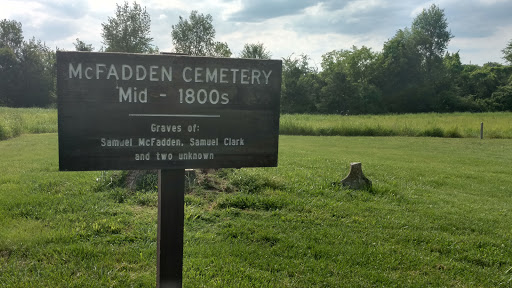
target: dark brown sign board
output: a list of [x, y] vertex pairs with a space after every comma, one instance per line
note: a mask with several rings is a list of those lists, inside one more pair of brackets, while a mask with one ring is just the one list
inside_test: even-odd
[[59, 151], [59, 169], [63, 171], [208, 168], [267, 167], [277, 166], [280, 97], [282, 64], [280, 60], [266, 60], [117, 53], [69, 52], [57, 51], [57, 74]]

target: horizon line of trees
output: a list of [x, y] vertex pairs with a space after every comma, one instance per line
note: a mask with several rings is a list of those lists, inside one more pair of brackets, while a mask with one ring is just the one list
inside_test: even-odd
[[[283, 59], [283, 67], [281, 99], [281, 111], [285, 113], [372, 114], [389, 113], [445, 112], [464, 111], [478, 112], [489, 111], [512, 111], [512, 39], [502, 51], [508, 65], [490, 62], [481, 66], [461, 63], [459, 52], [449, 54], [447, 47], [450, 40], [454, 37], [448, 29], [448, 22], [442, 9], [434, 4], [423, 10], [413, 21], [410, 27], [398, 30], [394, 36], [384, 43], [382, 52], [375, 52], [366, 46], [331, 51], [322, 55], [321, 70], [311, 66], [307, 54], [291, 55]], [[46, 107], [55, 105], [57, 97], [56, 90], [55, 52], [35, 38], [24, 41], [21, 22], [5, 19], [0, 22], [0, 106], [25, 107]], [[117, 7], [115, 16], [102, 23], [102, 36], [104, 46], [98, 51], [141, 53], [159, 53], [159, 49], [152, 44], [153, 38], [149, 37], [151, 21], [146, 9], [135, 2], [131, 5], [126, 1]], [[216, 41], [212, 16], [192, 11], [188, 18], [179, 17], [177, 25], [172, 25], [171, 34], [175, 52], [196, 56], [229, 57], [233, 54], [227, 43]], [[237, 57], [244, 58], [271, 59], [271, 54], [262, 43], [247, 43]], [[94, 51], [94, 47], [77, 38], [74, 44], [76, 51]]]

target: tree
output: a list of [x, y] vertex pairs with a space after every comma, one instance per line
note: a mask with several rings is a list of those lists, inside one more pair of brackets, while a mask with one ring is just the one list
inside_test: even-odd
[[309, 57], [306, 55], [301, 55], [293, 58], [291, 54], [288, 58], [283, 58], [282, 80], [281, 103], [281, 111], [285, 113], [309, 113], [316, 112], [316, 108], [315, 104], [318, 100], [319, 92], [321, 88], [320, 82], [317, 71], [309, 65]]
[[150, 17], [145, 8], [143, 9], [134, 0], [132, 8], [126, 1], [122, 6], [116, 4], [117, 10], [114, 18], [109, 17], [106, 23], [102, 23], [103, 31], [102, 30], [103, 44], [106, 45], [105, 52], [119, 52], [142, 53], [152, 53], [156, 50], [151, 43], [154, 39], [150, 37]]
[[443, 10], [434, 4], [432, 4], [428, 9], [424, 9], [413, 21], [411, 28], [416, 46], [424, 61], [427, 77], [432, 78], [436, 65], [441, 65], [443, 56], [450, 40], [453, 36], [449, 30], [448, 32], [448, 23]]
[[56, 61], [55, 52], [39, 40], [33, 38], [24, 43], [21, 53], [21, 72], [23, 81], [23, 85], [21, 89], [21, 93], [13, 100], [13, 105], [19, 107], [45, 107], [56, 101], [55, 87], [56, 81], [56, 72], [55, 65]]
[[23, 39], [22, 24], [14, 20], [3, 19], [0, 23], [0, 48], [10, 48], [16, 55], [19, 51], [23, 43]]
[[512, 111], [512, 76], [511, 76], [507, 85], [505, 85], [498, 87], [496, 91], [492, 93], [491, 101], [492, 101], [496, 110], [505, 111]]
[[510, 40], [508, 44], [502, 51], [502, 52], [504, 55], [503, 59], [505, 59], [511, 66], [512, 64], [512, 40]]
[[0, 50], [0, 106], [11, 106], [14, 99], [19, 93], [19, 89], [21, 88], [20, 67], [18, 59], [13, 50], [7, 47], [2, 47]]
[[377, 54], [372, 52], [370, 48], [364, 46], [360, 48], [353, 46], [351, 50], [337, 50], [326, 53], [322, 57], [322, 66], [323, 70], [321, 76], [326, 84], [322, 91], [323, 110], [327, 110], [330, 113], [349, 113], [353, 114], [370, 113], [377, 113], [382, 112], [381, 97], [381, 92], [374, 84], [375, 80], [376, 62]]
[[192, 10], [188, 19], [184, 19], [180, 15], [178, 24], [172, 26], [172, 30], [171, 34], [175, 52], [198, 56], [206, 56], [229, 57], [232, 55], [227, 43], [217, 42], [215, 40], [216, 31], [212, 23], [214, 18], [209, 14], [205, 15], [197, 13], [199, 11]]
[[55, 59], [55, 52], [50, 50], [46, 45], [39, 40], [33, 38], [28, 41], [23, 41], [22, 30], [22, 24], [13, 20], [2, 20], [0, 23], [0, 105], [5, 105], [19, 107], [28, 107], [35, 106], [44, 107], [55, 102], [56, 98], [55, 89], [56, 78]]
[[377, 60], [380, 68], [377, 82], [383, 93], [383, 102], [387, 111], [396, 113], [403, 112], [416, 112], [416, 99], [417, 90], [422, 78], [421, 69], [422, 60], [414, 41], [412, 32], [407, 28], [403, 30], [398, 30], [393, 38], [389, 40], [384, 44], [383, 51]]
[[245, 58], [264, 59], [270, 59], [271, 57], [271, 53], [267, 50], [266, 49], [262, 43], [257, 43], [255, 44], [245, 44], [242, 50], [239, 55], [239, 58]]
[[222, 42], [216, 42], [214, 49], [214, 50], [211, 56], [218, 57], [224, 57], [228, 58], [231, 57], [232, 53], [230, 49], [227, 44], [228, 43]]
[[0, 23], [0, 105], [7, 105], [11, 106], [21, 92], [20, 90], [23, 86], [20, 62], [20, 55], [23, 44], [23, 39], [22, 24], [14, 20], [3, 19]]
[[78, 39], [80, 38], [76, 38], [76, 43], [73, 43], [73, 44], [75, 47], [76, 51], [82, 51], [91, 52], [95, 49], [92, 46], [92, 44], [88, 44]]

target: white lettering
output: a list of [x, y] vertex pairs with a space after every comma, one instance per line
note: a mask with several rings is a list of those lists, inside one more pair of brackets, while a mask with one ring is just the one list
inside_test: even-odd
[[151, 124], [151, 132], [181, 132], [181, 125], [163, 125]]
[[77, 78], [82, 79], [82, 63], [78, 63], [78, 64], [75, 70], [72, 63], [69, 63], [69, 77], [70, 79], [74, 77], [74, 78], [79, 77]]
[[224, 145], [227, 146], [244, 146], [244, 139], [242, 138], [235, 139], [231, 138], [224, 138]]
[[156, 154], [157, 156], [157, 160], [172, 160], [173, 156], [172, 153], [161, 153], [157, 152]]
[[161, 75], [161, 81], [164, 81], [164, 76], [166, 76], [168, 81], [172, 81], [172, 68], [173, 67], [169, 66], [169, 70], [167, 71], [162, 65], [161, 70], [162, 74]]
[[136, 97], [138, 96], [139, 100], [139, 102], [143, 103], [147, 103], [147, 88], [143, 89], [145, 90], [140, 91], [138, 95], [137, 95], [134, 96]]
[[113, 76], [117, 79], [115, 80], [119, 80], [119, 79], [116, 68], [115, 67], [112, 63], [111, 65], [107, 76], [107, 79], [110, 79], [110, 76]]
[[202, 75], [203, 68], [197, 67], [195, 69], [195, 83], [201, 83], [204, 81], [201, 79], [200, 78]]
[[122, 80], [130, 80], [132, 78], [133, 72], [132, 68], [128, 65], [124, 65], [123, 63], [122, 68]]
[[146, 147], [149, 146], [166, 147], [183, 146], [183, 145], [180, 139], [166, 138], [139, 138], [138, 141], [138, 146], [142, 146]]
[[132, 88], [130, 87], [128, 87], [127, 91], [124, 90], [123, 87], [119, 87], [119, 102], [123, 102], [123, 100], [131, 103], [132, 101]]
[[241, 84], [249, 84], [249, 70], [247, 69], [242, 69], [241, 72]]
[[101, 67], [106, 69], [106, 64], [102, 64], [98, 63], [97, 65], [96, 63], [96, 79], [98, 80], [100, 77], [100, 73], [104, 73], [105, 71], [100, 70], [100, 66]]
[[183, 153], [179, 153], [178, 157], [180, 161], [181, 160], [213, 160], [214, 158], [214, 154], [212, 153], [196, 153], [187, 152]]
[[228, 83], [228, 81], [226, 80], [228, 69], [224, 68], [221, 68], [220, 71], [220, 83]]
[[233, 72], [233, 84], [237, 84], [236, 83], [237, 72], [241, 69], [236, 69], [234, 68], [229, 70]]
[[212, 139], [200, 139], [190, 138], [190, 146], [218, 146], [218, 138]]
[[271, 75], [272, 71], [271, 69], [268, 73], [268, 75], [265, 70], [262, 70], [263, 73], [266, 79], [265, 85], [266, 84], [268, 84], [270, 75]]
[[206, 68], [206, 82], [210, 82], [217, 83], [217, 68], [211, 71], [209, 68]]
[[150, 153], [148, 152], [149, 153], [145, 153], [135, 154], [135, 160], [137, 161], [150, 160]]
[[155, 70], [159, 67], [157, 66], [152, 65], [151, 67], [150, 65], [150, 81], [158, 81], [158, 78], [154, 76], [158, 75], [157, 74], [157, 70]]
[[[147, 71], [145, 67], [141, 65], [137, 65], [136, 68], [136, 80], [143, 80], [145, 79], [147, 75]], [[143, 71], [143, 75], [142, 73]]]
[[90, 80], [91, 78], [92, 80], [93, 76], [92, 73], [90, 76], [89, 72], [92, 72], [93, 68], [92, 70], [92, 67], [87, 67], [85, 70], [85, 77]]
[[192, 78], [187, 78], [186, 76], [186, 72], [188, 71], [192, 71], [192, 68], [190, 67], [185, 67], [183, 70], [183, 80], [186, 82], [191, 82], [192, 80]]
[[260, 78], [261, 74], [259, 70], [252, 70], [252, 73], [251, 84], [255, 84], [255, 79], [257, 82], [257, 84], [260, 84]]

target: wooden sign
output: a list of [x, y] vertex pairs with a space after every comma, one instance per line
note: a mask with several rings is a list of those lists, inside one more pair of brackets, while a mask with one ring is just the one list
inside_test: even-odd
[[277, 166], [280, 92], [282, 64], [280, 60], [265, 60], [115, 53], [73, 52], [57, 51], [57, 74], [59, 151], [59, 169], [75, 171], [96, 170], [165, 169], [251, 167]]

